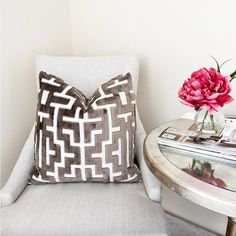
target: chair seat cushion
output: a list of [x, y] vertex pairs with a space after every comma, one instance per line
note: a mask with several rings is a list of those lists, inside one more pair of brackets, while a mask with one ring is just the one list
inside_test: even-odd
[[1, 209], [2, 224], [1, 235], [20, 236], [67, 236], [80, 235], [84, 236], [143, 235], [167, 235], [166, 223], [163, 210], [159, 204], [148, 199], [142, 183], [125, 184], [81, 183], [69, 183], [63, 184], [28, 185], [16, 202], [9, 206]]

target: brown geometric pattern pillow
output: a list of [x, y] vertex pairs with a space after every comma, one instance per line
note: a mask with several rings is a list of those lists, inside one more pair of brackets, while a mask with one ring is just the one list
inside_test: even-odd
[[91, 97], [87, 98], [81, 91], [67, 84], [61, 79], [53, 75], [49, 75], [44, 72], [40, 72], [39, 76], [40, 88], [38, 100], [35, 129], [35, 164], [29, 182], [34, 183], [81, 182], [136, 182], [140, 180], [140, 172], [134, 163], [135, 147], [135, 133], [136, 129], [135, 116], [135, 96], [133, 91], [131, 75], [129, 73], [125, 75], [114, 78], [100, 86]]

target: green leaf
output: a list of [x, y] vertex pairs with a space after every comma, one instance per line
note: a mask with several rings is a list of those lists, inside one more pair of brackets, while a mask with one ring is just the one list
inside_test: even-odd
[[225, 61], [220, 65], [220, 68], [227, 62], [233, 59], [229, 59]]
[[220, 72], [220, 66], [218, 62], [214, 57], [210, 55], [210, 58], [211, 56], [216, 63], [217, 65], [217, 72], [221, 73]]
[[230, 74], [231, 79], [232, 78], [235, 78], [236, 74], [236, 68], [235, 71]]

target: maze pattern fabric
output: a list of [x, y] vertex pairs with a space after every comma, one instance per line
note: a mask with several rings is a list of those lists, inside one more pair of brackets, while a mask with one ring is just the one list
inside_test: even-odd
[[67, 84], [61, 79], [53, 75], [49, 75], [44, 72], [40, 72], [39, 78], [40, 88], [38, 98], [38, 102], [35, 127], [35, 165], [28, 182], [35, 184], [40, 183], [75, 182], [136, 182], [140, 180], [141, 176], [137, 167], [134, 163], [135, 147], [135, 133], [136, 129], [135, 114], [135, 97], [132, 86], [132, 79], [129, 73], [125, 75], [114, 78], [100, 86], [91, 97], [87, 98], [81, 91]]

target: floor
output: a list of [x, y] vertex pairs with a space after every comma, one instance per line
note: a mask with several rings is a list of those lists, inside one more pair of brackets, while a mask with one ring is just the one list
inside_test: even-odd
[[217, 236], [217, 235], [202, 228], [185, 221], [173, 216], [169, 214], [166, 214], [167, 220], [168, 223], [172, 234], [172, 236]]

